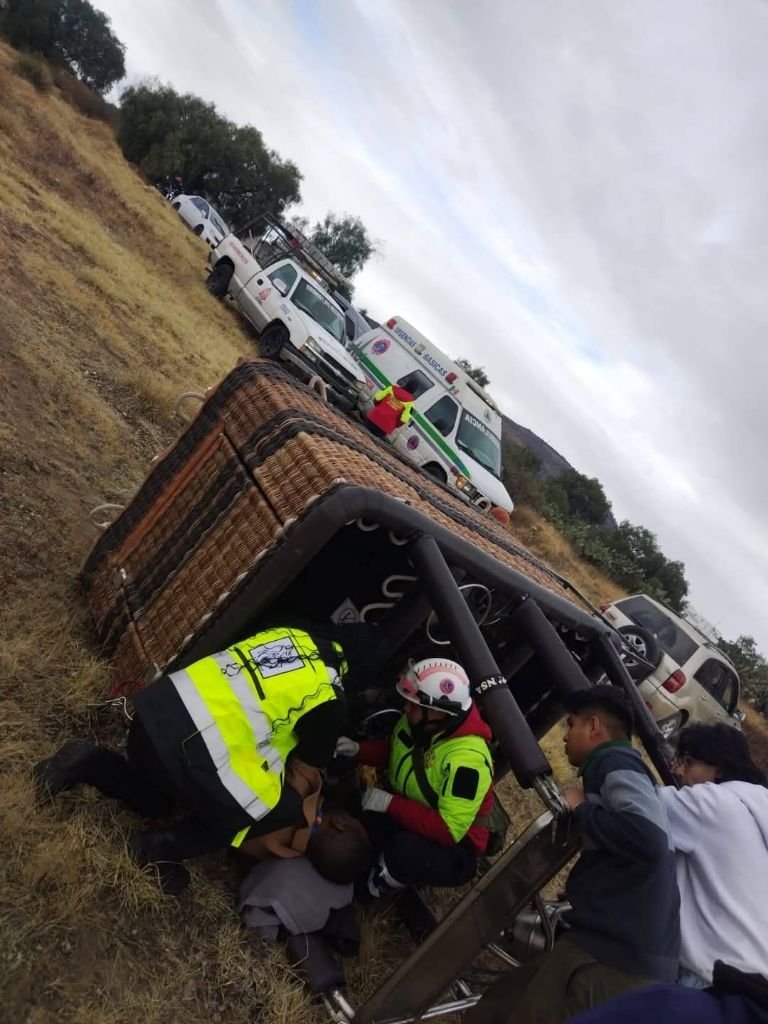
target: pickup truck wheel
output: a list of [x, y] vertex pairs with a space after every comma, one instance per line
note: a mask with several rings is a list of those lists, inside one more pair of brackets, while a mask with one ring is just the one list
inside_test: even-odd
[[219, 299], [221, 299], [226, 295], [233, 272], [232, 268], [225, 263], [214, 268], [209, 275], [206, 281], [206, 287], [210, 294]]
[[259, 340], [259, 345], [262, 355], [266, 358], [275, 360], [279, 359], [284, 345], [288, 339], [288, 335], [284, 326], [277, 325], [267, 329], [261, 336]]

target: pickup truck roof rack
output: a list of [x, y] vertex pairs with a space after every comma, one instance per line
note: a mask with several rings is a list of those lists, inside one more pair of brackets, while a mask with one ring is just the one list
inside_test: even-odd
[[242, 240], [251, 242], [248, 247], [265, 268], [282, 259], [290, 257], [296, 260], [329, 289], [352, 292], [352, 284], [327, 257], [294, 225], [287, 224], [270, 214], [263, 214], [233, 232]]

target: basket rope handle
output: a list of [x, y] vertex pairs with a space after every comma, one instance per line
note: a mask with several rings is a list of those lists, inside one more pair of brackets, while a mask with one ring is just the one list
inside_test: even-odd
[[189, 423], [192, 417], [184, 414], [183, 405], [186, 401], [192, 399], [199, 401], [201, 405], [206, 401], [205, 396], [199, 392], [189, 391], [181, 394], [176, 402], [174, 411], [177, 417], [182, 423]]
[[96, 527], [101, 530], [105, 530], [114, 523], [114, 522], [125, 509], [125, 505], [114, 503], [105, 503], [95, 507], [90, 511], [89, 516], [90, 522]]

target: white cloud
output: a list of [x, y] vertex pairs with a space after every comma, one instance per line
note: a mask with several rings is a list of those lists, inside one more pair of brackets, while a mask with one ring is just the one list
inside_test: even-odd
[[157, 3], [98, 0], [126, 45], [129, 74], [153, 74], [213, 101], [231, 118], [259, 126], [269, 144], [298, 163], [305, 176], [303, 195], [311, 217], [332, 209], [359, 212], [384, 251], [360, 276], [357, 296], [375, 314], [401, 313], [448, 351], [485, 364], [501, 404], [513, 418], [533, 428], [583, 471], [602, 479], [618, 513], [655, 530], [668, 556], [685, 560], [694, 603], [728, 635], [751, 631], [768, 653], [768, 630], [763, 613], [768, 575], [767, 482], [762, 470], [766, 426], [765, 274], [768, 218], [764, 181], [768, 8], [758, 0], [732, 5], [713, 0], [582, 0], [516, 0], [465, 4], [457, 0], [217, 0]]

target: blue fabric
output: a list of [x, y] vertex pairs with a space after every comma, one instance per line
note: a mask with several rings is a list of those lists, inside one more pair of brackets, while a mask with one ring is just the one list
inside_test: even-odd
[[566, 892], [573, 909], [563, 916], [567, 938], [601, 963], [649, 981], [673, 981], [677, 976], [680, 946], [679, 903], [675, 861], [666, 824], [666, 814], [656, 785], [638, 752], [628, 746], [606, 746], [595, 753], [585, 766], [582, 777], [586, 799], [573, 813], [583, 838], [583, 851], [567, 881]]
[[569, 1024], [754, 1024], [768, 1024], [768, 1010], [743, 996], [728, 994], [719, 994], [676, 985], [660, 985], [633, 991], [571, 1018]]

